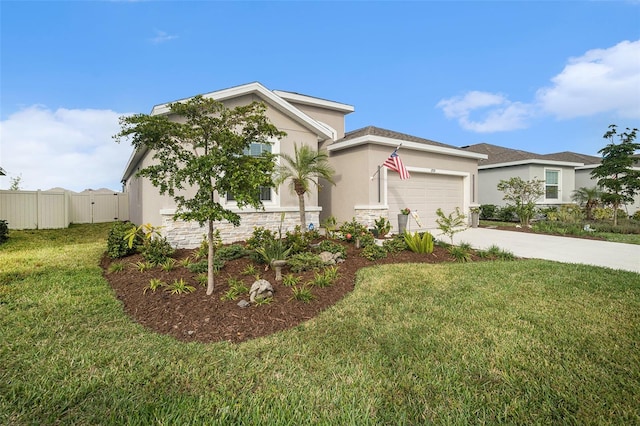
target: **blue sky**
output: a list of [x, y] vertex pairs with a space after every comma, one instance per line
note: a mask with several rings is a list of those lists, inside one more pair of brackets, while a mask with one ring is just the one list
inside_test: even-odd
[[47, 189], [58, 186], [73, 190], [106, 187], [116, 190], [132, 148], [115, 144], [110, 137], [118, 131], [117, 116], [134, 112], [149, 113], [153, 105], [254, 81], [273, 89], [292, 91], [354, 105], [355, 112], [347, 116], [347, 130], [373, 125], [458, 146], [483, 142], [542, 153], [570, 150], [594, 155], [607, 142], [601, 137], [612, 122], [624, 127], [640, 127], [640, 1], [547, 2], [160, 2], [144, 1], [76, 2], [0, 2], [0, 164], [10, 175], [0, 179], [0, 188], [7, 189], [11, 179], [20, 176], [22, 189]]

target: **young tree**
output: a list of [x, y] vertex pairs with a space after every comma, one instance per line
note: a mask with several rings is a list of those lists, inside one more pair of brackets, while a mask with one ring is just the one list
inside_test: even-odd
[[290, 179], [290, 188], [293, 193], [297, 194], [299, 202], [300, 221], [303, 232], [306, 230], [305, 207], [304, 194], [310, 191], [312, 183], [319, 187], [318, 178], [322, 177], [330, 183], [335, 185], [333, 178], [335, 172], [328, 162], [328, 155], [324, 152], [318, 152], [306, 145], [302, 145], [300, 148], [294, 143], [294, 157], [286, 154], [280, 154], [280, 157], [284, 160], [285, 164], [280, 164], [276, 172], [276, 176], [273, 180], [277, 186]]
[[9, 189], [9, 190], [14, 191], [19, 191], [22, 180], [22, 175], [20, 175], [10, 178], [10, 182], [11, 182]]
[[591, 172], [591, 176], [598, 178], [597, 183], [603, 190], [601, 197], [603, 202], [612, 206], [614, 211], [614, 225], [617, 225], [617, 218], [618, 208], [624, 204], [633, 202], [635, 194], [640, 193], [640, 170], [633, 170], [633, 156], [636, 150], [640, 150], [640, 144], [635, 142], [637, 129], [628, 129], [619, 135], [620, 143], [616, 144], [614, 139], [617, 134], [617, 126], [612, 124], [603, 136], [611, 142], [599, 151], [602, 155], [601, 163]]
[[584, 206], [585, 212], [587, 219], [593, 219], [593, 210], [600, 203], [601, 191], [596, 187], [589, 188], [585, 187], [581, 187], [573, 191], [572, 200], [579, 204], [580, 206]]
[[535, 179], [526, 181], [519, 177], [514, 177], [508, 180], [502, 180], [497, 184], [497, 189], [505, 193], [503, 200], [507, 201], [507, 204], [513, 206], [520, 221], [523, 226], [528, 226], [534, 214], [536, 201], [544, 194], [544, 180]]
[[223, 207], [216, 199], [216, 193], [223, 198], [228, 193], [233, 195], [238, 207], [250, 206], [256, 208], [262, 207], [259, 192], [260, 186], [273, 186], [272, 175], [275, 166], [274, 157], [269, 152], [257, 157], [244, 154], [251, 143], [270, 144], [270, 139], [285, 136], [266, 118], [266, 105], [256, 102], [231, 109], [214, 100], [197, 96], [185, 102], [177, 102], [169, 105], [170, 115], [179, 117], [180, 121], [171, 121], [168, 116], [153, 116], [141, 114], [120, 118], [121, 131], [114, 137], [117, 142], [128, 138], [136, 149], [147, 149], [153, 152], [154, 164], [139, 170], [136, 175], [148, 178], [161, 194], [168, 194], [176, 201], [177, 209], [174, 218], [198, 222], [201, 226], [208, 223], [208, 278], [207, 295], [212, 294], [214, 287], [214, 222], [226, 220], [238, 227], [241, 217], [236, 213]]

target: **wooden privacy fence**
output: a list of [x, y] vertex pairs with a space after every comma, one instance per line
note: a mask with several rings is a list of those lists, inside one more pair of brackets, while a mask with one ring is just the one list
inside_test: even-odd
[[81, 193], [75, 193], [68, 191], [16, 191], [0, 190], [0, 219], [8, 221], [9, 229], [41, 229], [66, 228], [72, 223], [94, 223], [109, 222], [119, 220], [129, 220], [129, 206], [127, 194], [112, 192], [97, 192], [89, 191]]

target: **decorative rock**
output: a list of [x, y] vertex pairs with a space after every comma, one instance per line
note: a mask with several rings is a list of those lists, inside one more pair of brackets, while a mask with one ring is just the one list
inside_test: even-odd
[[336, 254], [326, 251], [319, 253], [320, 260], [321, 259], [325, 265], [334, 265], [334, 264], [343, 262], [342, 255], [341, 253], [334, 253]]
[[246, 308], [250, 306], [250, 302], [247, 301], [243, 299], [244, 300], [240, 300], [237, 304], [240, 308]]
[[255, 281], [252, 285], [250, 289], [250, 302], [254, 303], [257, 300], [261, 300], [272, 297], [274, 292], [272, 285], [267, 281], [263, 279]]

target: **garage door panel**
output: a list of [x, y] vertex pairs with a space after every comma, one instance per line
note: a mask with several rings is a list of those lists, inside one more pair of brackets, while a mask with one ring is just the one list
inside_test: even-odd
[[389, 174], [387, 181], [387, 202], [389, 206], [389, 218], [395, 232], [398, 228], [397, 221], [397, 215], [401, 209], [407, 207], [418, 214], [422, 227], [418, 226], [414, 219], [410, 216], [408, 227], [409, 231], [416, 231], [436, 228], [436, 211], [439, 207], [446, 213], [453, 211], [457, 207], [463, 208], [463, 178], [458, 176], [440, 175], [412, 172], [411, 179], [403, 181], [399, 179], [398, 174]]

